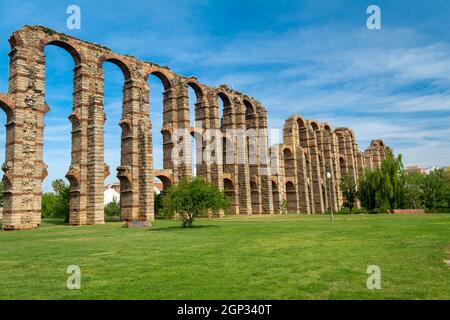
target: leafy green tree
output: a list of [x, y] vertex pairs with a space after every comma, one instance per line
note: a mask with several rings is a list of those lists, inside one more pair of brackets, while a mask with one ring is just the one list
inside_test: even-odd
[[48, 192], [43, 194], [42, 201], [42, 206], [41, 210], [43, 218], [63, 218], [65, 222], [69, 222], [70, 206], [70, 186], [61, 179], [58, 179], [54, 181], [53, 180], [52, 185], [54, 192]]
[[345, 207], [349, 208], [351, 214], [353, 209], [356, 205], [358, 198], [357, 186], [356, 185], [353, 180], [353, 179], [350, 175], [346, 175], [340, 178], [339, 187], [343, 195], [344, 199], [344, 207]]
[[170, 188], [164, 198], [164, 205], [163, 214], [167, 216], [174, 216], [179, 215], [182, 219], [182, 223], [183, 227], [191, 227], [195, 217], [205, 214], [210, 210], [215, 210], [226, 209], [229, 205], [229, 200], [225, 194], [216, 187], [206, 182], [201, 177], [195, 177], [191, 179], [185, 178], [178, 184]]
[[114, 198], [113, 196], [113, 200], [106, 205], [105, 204], [104, 211], [105, 216], [110, 217], [116, 217], [120, 216], [120, 204], [115, 196]]
[[58, 197], [55, 193], [51, 192], [44, 192], [42, 198], [42, 207], [41, 212], [42, 218], [47, 219], [54, 218], [55, 209], [58, 201]]
[[362, 176], [359, 181], [358, 193], [358, 197], [361, 202], [361, 205], [370, 212], [374, 212], [377, 207], [376, 196], [376, 192], [378, 185], [378, 180], [376, 171], [366, 170]]
[[405, 201], [405, 192], [406, 178], [402, 161], [402, 157], [400, 154], [396, 159], [392, 153], [388, 153], [387, 157], [382, 163], [380, 168], [374, 171], [366, 170], [359, 182], [359, 188], [358, 196], [364, 208], [371, 212], [378, 210], [382, 212], [395, 209], [403, 208]]
[[162, 192], [158, 194], [158, 193], [155, 192], [154, 195], [154, 208], [155, 214], [156, 216], [160, 216], [162, 212], [164, 203], [163, 201], [164, 197]]
[[64, 218], [65, 223], [69, 222], [70, 208], [70, 186], [61, 179], [57, 179], [52, 184], [53, 188], [58, 198], [55, 208], [55, 212], [54, 216], [57, 218]]
[[448, 193], [448, 187], [444, 173], [444, 169], [436, 169], [431, 172], [424, 177], [422, 184], [423, 200], [424, 204], [427, 209], [432, 209], [445, 208], [448, 204], [446, 200]]
[[424, 196], [422, 188], [423, 182], [425, 178], [424, 174], [417, 172], [413, 172], [409, 173], [406, 173], [405, 195], [405, 199], [404, 208], [413, 209], [419, 209], [424, 208], [424, 202], [423, 200]]

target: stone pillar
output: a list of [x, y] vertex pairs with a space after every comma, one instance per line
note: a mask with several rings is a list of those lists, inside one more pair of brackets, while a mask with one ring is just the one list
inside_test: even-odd
[[138, 219], [141, 221], [154, 221], [155, 216], [154, 207], [154, 182], [153, 159], [152, 132], [152, 128], [149, 113], [149, 91], [148, 84], [144, 81], [142, 81], [142, 87], [139, 91], [140, 96], [138, 97], [140, 106], [140, 113], [138, 123], [138, 166], [139, 172], [138, 176], [139, 204]]
[[252, 213], [251, 193], [250, 182], [250, 174], [248, 160], [247, 137], [245, 127], [245, 110], [241, 99], [237, 98], [234, 102], [236, 127], [234, 142], [236, 147], [237, 175], [237, 186], [234, 186], [238, 189], [239, 203], [239, 214], [244, 215], [251, 215]]
[[311, 130], [309, 136], [309, 146], [308, 148], [310, 156], [311, 164], [312, 191], [314, 195], [314, 207], [315, 211], [312, 213], [320, 213], [324, 212], [323, 199], [323, 195], [321, 182], [320, 175], [320, 171], [319, 150], [318, 152], [316, 133], [315, 131]]
[[[180, 80], [177, 86], [177, 99], [176, 120], [173, 125], [173, 130], [178, 131], [172, 136], [176, 139], [175, 148], [179, 147], [182, 152], [178, 154], [178, 165], [176, 166], [178, 171], [178, 177], [177, 181], [179, 181], [186, 177], [192, 177], [192, 145], [190, 127], [189, 104], [188, 89], [188, 85], [184, 82]], [[174, 176], [175, 178], [175, 171]]]
[[4, 196], [3, 229], [10, 230], [30, 229], [38, 227], [41, 222], [41, 199], [42, 193], [41, 184], [46, 175], [46, 166], [43, 162], [42, 157], [44, 116], [48, 109], [45, 103], [44, 91], [45, 73], [45, 58], [40, 48], [31, 46], [29, 47], [14, 47], [10, 53], [9, 95], [14, 97], [15, 104], [12, 108], [8, 117], [6, 140], [6, 153], [5, 162], [2, 167], [4, 174], [3, 180], [5, 184]]
[[128, 79], [125, 83], [124, 88], [123, 109], [122, 118], [120, 124], [122, 128], [121, 165], [118, 169], [118, 177], [121, 183], [121, 220], [125, 221], [140, 220], [145, 221], [154, 219], [153, 198], [153, 164], [151, 140], [151, 126], [149, 118], [149, 110], [148, 86], [144, 79]]
[[[88, 65], [82, 65], [75, 66], [74, 73], [73, 106], [73, 111], [69, 118], [72, 125], [72, 148], [71, 165], [66, 175], [71, 187], [70, 194], [70, 210], [69, 223], [72, 225], [83, 225], [87, 224], [87, 214], [88, 192], [87, 188], [88, 184], [88, 126], [88, 114], [90, 94], [88, 88], [90, 88], [89, 82], [91, 79]], [[98, 80], [102, 82], [102, 78]]]
[[88, 184], [87, 189], [88, 190], [87, 197], [87, 212], [86, 223], [89, 225], [104, 223], [104, 184], [105, 174], [104, 151], [104, 128], [105, 116], [103, 106], [103, 95], [95, 93], [89, 98], [88, 114], [87, 137], [88, 142], [87, 163]]

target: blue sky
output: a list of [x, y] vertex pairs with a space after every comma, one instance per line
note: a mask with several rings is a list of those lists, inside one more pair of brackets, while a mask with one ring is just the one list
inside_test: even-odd
[[[20, 3], [0, 0], [0, 91], [7, 91], [8, 54], [9, 49], [8, 38], [11, 32], [25, 25], [41, 24], [86, 40], [104, 44], [119, 53], [129, 54], [164, 65], [183, 75], [196, 75], [201, 82], [212, 85], [225, 83], [260, 100], [267, 107], [270, 127], [282, 128], [284, 119], [294, 113], [330, 123], [333, 128], [347, 126], [354, 129], [360, 148], [364, 150], [372, 138], [381, 138], [397, 152], [403, 154], [406, 165], [439, 166], [450, 165], [450, 18], [450, 1], [365, 1], [361, 0], [295, 1], [218, 0], [164, 1], [73, 1], [26, 1]], [[48, 190], [52, 179], [64, 176], [70, 163], [70, 125], [67, 118], [71, 109], [72, 76], [73, 62], [68, 53], [59, 48], [46, 47], [47, 69], [46, 98], [51, 109], [46, 118], [44, 160], [49, 166], [49, 175], [43, 186]], [[105, 68], [105, 109], [107, 113], [105, 151], [105, 159], [113, 170], [119, 163], [120, 135], [119, 126], [123, 76], [117, 67], [106, 63]], [[156, 168], [161, 165], [161, 83], [151, 78], [151, 115], [154, 127]], [[382, 30], [371, 31], [366, 28], [366, 8], [372, 4], [380, 5], [382, 12]], [[82, 15], [82, 30], [67, 30], [65, 9], [72, 4], [80, 5]], [[0, 161], [3, 163], [5, 132], [3, 125], [0, 129]], [[107, 182], [116, 180], [113, 171]], [[5, 117], [2, 113], [0, 120], [5, 124]]]

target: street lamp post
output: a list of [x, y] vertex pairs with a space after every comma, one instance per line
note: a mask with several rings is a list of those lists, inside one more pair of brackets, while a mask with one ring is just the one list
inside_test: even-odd
[[332, 192], [331, 185], [331, 180], [332, 176], [331, 172], [328, 171], [326, 174], [326, 176], [328, 181], [329, 189], [329, 198], [330, 216], [332, 222], [334, 219], [333, 211], [332, 206], [332, 197], [331, 190]]

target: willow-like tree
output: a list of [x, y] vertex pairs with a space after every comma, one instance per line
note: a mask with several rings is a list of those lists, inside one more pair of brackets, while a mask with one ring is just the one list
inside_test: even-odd
[[339, 187], [341, 191], [344, 198], [344, 204], [343, 202], [344, 207], [350, 208], [349, 209], [351, 214], [353, 209], [356, 205], [358, 197], [357, 187], [353, 179], [350, 175], [345, 175], [340, 179], [339, 186]]
[[371, 211], [378, 210], [382, 212], [387, 210], [391, 210], [403, 208], [405, 203], [405, 195], [406, 177], [402, 161], [402, 157], [400, 154], [396, 159], [392, 153], [388, 153], [386, 158], [382, 163], [380, 168], [374, 171], [366, 170], [359, 182], [359, 190], [358, 194], [362, 204], [367, 210]]
[[195, 216], [196, 217], [207, 214], [209, 210], [217, 210], [226, 209], [229, 205], [229, 200], [225, 194], [216, 187], [206, 182], [201, 177], [195, 177], [194, 179], [186, 178], [176, 185], [170, 188], [164, 197], [162, 214], [167, 216], [172, 217], [177, 215], [181, 217], [183, 227], [192, 227]]

